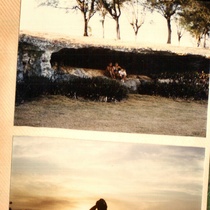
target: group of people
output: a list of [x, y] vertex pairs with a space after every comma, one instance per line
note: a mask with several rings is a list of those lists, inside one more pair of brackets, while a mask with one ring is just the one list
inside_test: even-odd
[[106, 69], [107, 70], [109, 74], [112, 79], [119, 79], [123, 82], [125, 81], [127, 74], [125, 69], [121, 68], [117, 62], [116, 62], [114, 66], [112, 62], [110, 62]]

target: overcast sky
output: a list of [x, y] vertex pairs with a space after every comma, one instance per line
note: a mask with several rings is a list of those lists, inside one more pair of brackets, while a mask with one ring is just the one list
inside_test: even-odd
[[[83, 36], [83, 27], [84, 29], [83, 17], [80, 11], [75, 12], [71, 11], [67, 14], [65, 11], [50, 7], [38, 7], [38, 0], [21, 0], [21, 6], [20, 29], [23, 30], [46, 32], [51, 33], [49, 32], [78, 36]], [[152, 14], [148, 12], [145, 19], [145, 22], [142, 26], [139, 31], [138, 38], [137, 42], [146, 42], [155, 43], [166, 44], [168, 34], [167, 33], [167, 24], [165, 18], [158, 13], [154, 12]], [[123, 12], [120, 19], [121, 40], [126, 41], [134, 41], [134, 32], [128, 20], [128, 13]], [[102, 38], [102, 28], [99, 15], [96, 14], [89, 23], [91, 30], [92, 36], [98, 38]], [[115, 39], [116, 35], [115, 26], [116, 28], [115, 22], [111, 17], [107, 16], [105, 23], [105, 39]], [[196, 42], [186, 32], [183, 37], [181, 41], [181, 46], [195, 46]], [[178, 45], [177, 36], [177, 29], [175, 24], [172, 20], [172, 45]]]
[[12, 171], [11, 180], [11, 198], [13, 210], [22, 209], [33, 210], [31, 209], [44, 210], [87, 210], [91, 208], [99, 198], [104, 198], [108, 205], [108, 210], [153, 210], [196, 210], [201, 209], [201, 203], [204, 157], [204, 148], [169, 146], [165, 146], [136, 143], [125, 143], [61, 139], [55, 138], [15, 137], [13, 141]]

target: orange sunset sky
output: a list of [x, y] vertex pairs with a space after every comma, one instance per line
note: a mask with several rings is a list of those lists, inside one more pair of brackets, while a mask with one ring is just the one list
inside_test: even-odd
[[87, 210], [91, 208], [99, 198], [104, 198], [108, 205], [108, 210], [154, 210], [196, 210], [201, 209], [202, 188], [203, 182], [204, 148], [155, 145], [156, 144], [127, 143], [65, 139], [56, 138], [26, 137], [14, 137], [13, 142], [12, 167], [11, 178], [11, 188], [10, 199], [13, 203], [11, 206], [13, 210], [83, 210]]

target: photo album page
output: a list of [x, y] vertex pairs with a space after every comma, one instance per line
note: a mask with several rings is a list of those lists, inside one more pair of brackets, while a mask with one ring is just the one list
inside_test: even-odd
[[0, 123], [1, 138], [0, 143], [0, 210], [119, 210], [210, 210], [210, 200], [209, 161], [210, 157], [209, 94], [210, 62], [210, 5], [209, 1], [190, 0], [80, 0], [8, 0], [1, 3], [0, 23], [1, 27], [0, 44], [1, 81], [0, 86]]

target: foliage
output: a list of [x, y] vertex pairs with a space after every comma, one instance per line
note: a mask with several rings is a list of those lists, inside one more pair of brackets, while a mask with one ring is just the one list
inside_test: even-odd
[[181, 3], [182, 5], [182, 1], [188, 1], [186, 0], [152, 0], [147, 0], [148, 5], [151, 10], [155, 10], [161, 14], [167, 21], [168, 33], [168, 37], [167, 44], [171, 44], [171, 32], [172, 34], [171, 25], [171, 17], [176, 14], [176, 13], [180, 8]]
[[167, 0], [147, 0], [148, 4], [149, 2], [149, 7], [152, 9], [158, 10], [156, 11], [160, 13], [160, 14], [166, 18], [175, 14], [177, 10], [178, 9], [179, 9], [181, 2], [181, 0], [169, 0], [171, 1]]
[[48, 6], [53, 7], [58, 9], [62, 9], [67, 12], [72, 11], [79, 10], [83, 16], [84, 24], [84, 31], [83, 35], [88, 37], [88, 33], [89, 23], [90, 19], [98, 12], [100, 13], [103, 32], [103, 38], [104, 36], [104, 27], [105, 17], [108, 13], [116, 22], [116, 27], [117, 39], [120, 39], [120, 25], [119, 21], [124, 5], [128, 6], [128, 11], [126, 15], [127, 17], [131, 16], [132, 17], [129, 21], [134, 31], [136, 37], [139, 29], [141, 27], [144, 21], [144, 17], [145, 13], [139, 10], [139, 5], [142, 5], [145, 10], [145, 7], [151, 11], [155, 10], [161, 14], [165, 19], [167, 23], [168, 33], [167, 43], [171, 45], [171, 38], [172, 34], [171, 25], [172, 18], [175, 16], [178, 21], [177, 24], [177, 32], [179, 43], [182, 36], [182, 32], [183, 26], [185, 30], [190, 32], [192, 36], [196, 38], [197, 42], [197, 46], [200, 46], [201, 41], [203, 38], [203, 47], [206, 47], [206, 40], [210, 32], [210, 6], [209, 1], [193, 0], [78, 0], [74, 1], [58, 0], [36, 0], [39, 6]]
[[40, 95], [52, 91], [50, 91], [52, 87], [52, 82], [48, 79], [44, 77], [35, 76], [31, 76], [26, 79], [25, 82], [18, 82], [16, 86], [16, 101], [18, 101], [26, 99], [26, 98], [29, 99], [40, 96]]
[[109, 79], [100, 77], [88, 78], [71, 77], [68, 81], [53, 81], [47, 78], [39, 76], [32, 76], [23, 82], [17, 83], [16, 90], [16, 102], [17, 104], [24, 100], [31, 100], [42, 95], [63, 95], [76, 98], [81, 97], [92, 100], [96, 100], [96, 101], [100, 100], [100, 97], [107, 97], [107, 101], [112, 101], [117, 100], [119, 101], [127, 97], [127, 92], [128, 94], [127, 88], [120, 83], [114, 80]]
[[149, 83], [149, 82], [140, 85], [138, 90], [139, 94], [157, 95], [166, 97], [179, 98], [189, 99], [200, 100], [207, 100], [208, 98], [209, 86], [209, 79], [208, 75], [204, 73], [200, 74], [196, 72], [191, 72], [187, 73], [176, 73], [172, 74], [168, 73], [163, 73], [159, 75], [153, 75], [154, 82]]
[[208, 36], [210, 31], [210, 8], [208, 3], [205, 3], [200, 1], [196, 1], [190, 0], [188, 4], [184, 7], [183, 8], [179, 15], [180, 15], [180, 24], [184, 26], [186, 30], [190, 32], [192, 36], [193, 36], [196, 38], [198, 48], [200, 45], [202, 37], [204, 40], [203, 46], [205, 49], [206, 45], [206, 36]]
[[42, 6], [46, 6], [53, 7], [58, 9], [62, 9], [66, 11], [67, 12], [69, 12], [70, 9], [72, 9], [72, 6], [67, 3], [66, 1], [60, 0], [36, 0], [38, 4], [38, 7]]

